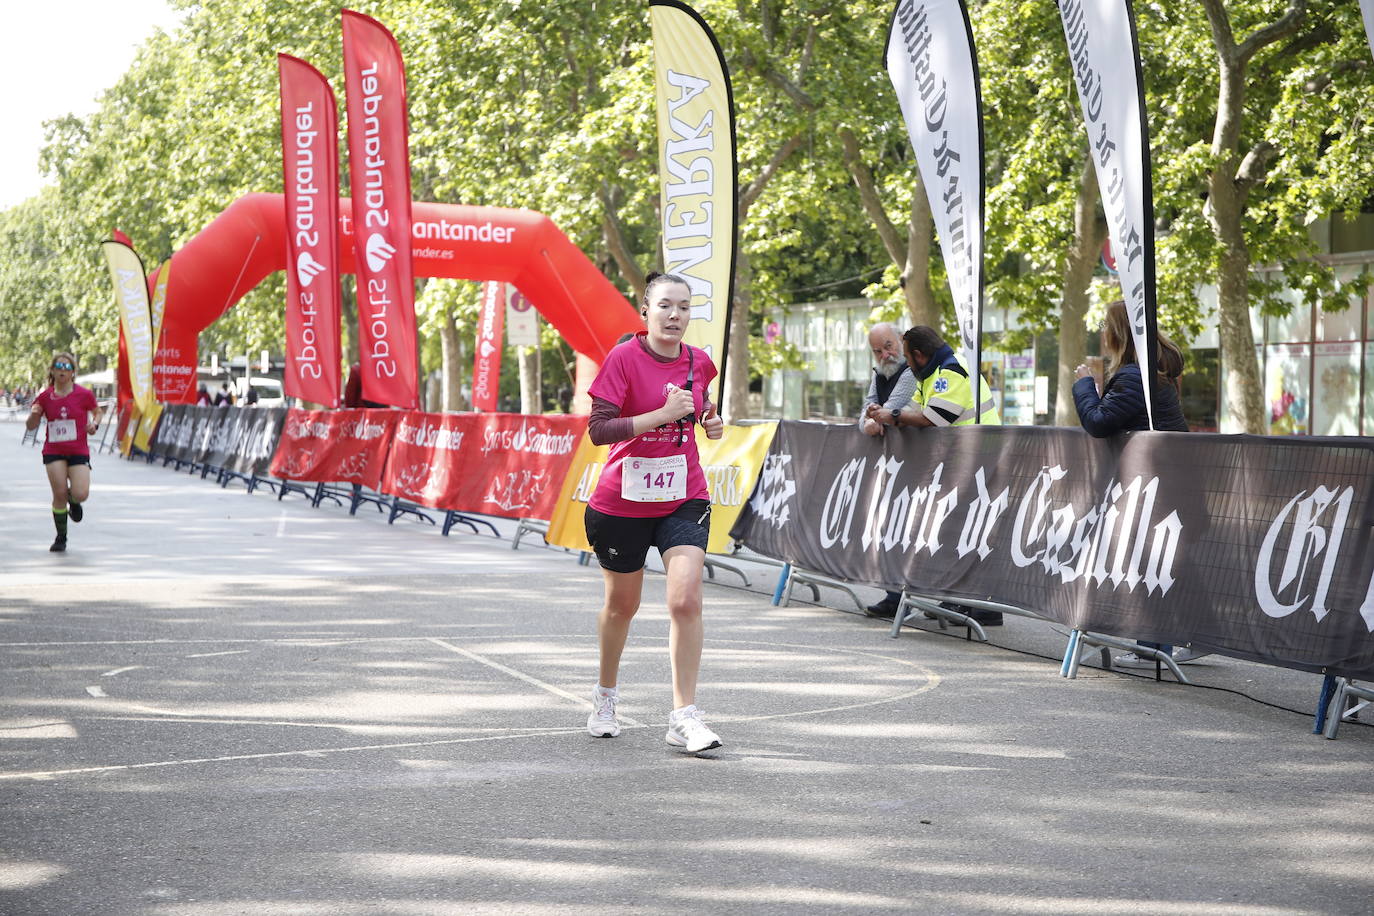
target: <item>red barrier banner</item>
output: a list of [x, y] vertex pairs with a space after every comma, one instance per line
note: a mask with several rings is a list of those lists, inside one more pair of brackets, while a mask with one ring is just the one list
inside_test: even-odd
[[338, 177], [337, 102], [327, 79], [309, 63], [285, 54], [278, 54], [287, 251], [285, 325], [287, 369], [283, 380], [285, 395], [330, 407], [340, 406], [340, 316], [341, 312]]
[[363, 398], [411, 410], [418, 406], [418, 372], [411, 234], [411, 196], [405, 75], [400, 50], [390, 32], [373, 18], [348, 10], [342, 10], [343, 51], [347, 111], [350, 185], [352, 194]]
[[321, 482], [350, 482], [376, 488], [380, 485], [388, 449], [401, 414], [388, 410], [358, 409], [309, 411], [292, 408], [288, 413], [271, 465], [271, 474], [285, 480]]
[[427, 506], [503, 517], [550, 519], [577, 444], [586, 430], [586, 416], [531, 416], [515, 414], [409, 414], [402, 415], [396, 429], [381, 491]]
[[483, 297], [478, 321], [472, 387], [472, 402], [475, 410], [493, 412], [498, 409], [499, 380], [502, 355], [502, 337], [505, 293], [504, 284], [494, 281], [483, 283]]
[[153, 272], [149, 279], [152, 318], [154, 338], [157, 342], [152, 369], [155, 399], [164, 404], [194, 402], [196, 398], [197, 380], [197, 342], [193, 334], [188, 342], [174, 333], [169, 333], [164, 321], [171, 268], [170, 259]]

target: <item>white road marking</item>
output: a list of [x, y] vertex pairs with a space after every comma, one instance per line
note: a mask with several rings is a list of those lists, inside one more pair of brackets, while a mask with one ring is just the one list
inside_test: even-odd
[[284, 537], [287, 515], [286, 509], [282, 509], [279, 518], [276, 534], [278, 538]]
[[[430, 637], [428, 641], [479, 663], [485, 665], [559, 697], [570, 700], [585, 708], [591, 708], [590, 700], [578, 696], [549, 683], [543, 681], [473, 652], [440, 639]], [[643, 724], [627, 716], [621, 715], [619, 720], [634, 727], [642, 727]]]
[[[145, 762], [56, 770], [0, 773], [0, 781], [19, 779], [45, 780], [63, 776], [175, 766], [294, 757], [322, 758], [333, 754], [384, 750], [438, 747], [472, 743], [555, 736], [585, 734], [585, 728], [537, 727], [499, 734], [387, 744], [377, 744]], [[874, 659], [913, 669], [922, 675], [925, 682], [918, 687], [875, 700], [783, 713], [736, 716], [711, 716], [714, 722], [745, 722], [808, 717], [892, 703], [934, 690], [941, 683], [941, 677], [923, 666], [894, 655], [860, 649], [831, 646], [823, 650]], [[435, 637], [401, 636], [397, 637], [362, 637], [340, 640], [332, 644], [387, 643], [425, 640], [587, 708], [589, 701], [495, 661]], [[142, 645], [153, 644], [193, 645], [211, 643], [293, 645], [314, 645], [310, 639], [288, 638], [243, 639], [121, 640], [76, 643], [50, 642], [0, 644], [4, 646]], [[215, 722], [222, 724], [240, 724], [232, 720], [184, 717], [179, 713], [134, 705], [130, 708], [169, 718], [160, 721]], [[247, 720], [241, 724], [348, 728], [348, 722], [333, 726], [325, 724]], [[820, 652], [816, 645], [767, 643], [768, 650], [787, 648]], [[761, 646], [759, 640], [715, 639], [714, 645]], [[646, 724], [622, 717], [628, 727], [663, 727], [662, 722]], [[548, 637], [509, 634], [502, 639], [543, 639]], [[100, 686], [85, 688], [94, 697], [106, 697]], [[136, 721], [136, 716], [109, 717], [99, 716], [90, 718]], [[562, 638], [596, 639], [594, 635], [579, 634]]]
[[122, 673], [143, 668], [145, 666], [137, 665], [131, 665], [102, 673], [99, 677], [112, 677]]
[[556, 731], [526, 732], [489, 736], [437, 740], [428, 742], [415, 742], [273, 752], [215, 757], [167, 760], [132, 764], [98, 766], [61, 770], [0, 773], [0, 781], [19, 779], [48, 779], [61, 776], [102, 772], [125, 771], [174, 766], [294, 757], [322, 758], [332, 754], [432, 747], [460, 744], [496, 741], [524, 738], [538, 738], [561, 734], [585, 734], [585, 728], [578, 727]]
[[[10, 642], [0, 642], [0, 648], [71, 647], [88, 646], [163, 645], [179, 646], [226, 644], [273, 645], [326, 645], [374, 642], [402, 642], [428, 638], [420, 636], [410, 635], [389, 637], [367, 636], [344, 636], [327, 641], [318, 636], [264, 637], [245, 638], [237, 637], [169, 639], [76, 640], [72, 641], [49, 640]], [[444, 628], [468, 630], [494, 630], [503, 628], [503, 624], [487, 623], [445, 624]]]
[[228, 650], [219, 652], [195, 654], [184, 656], [184, 658], [197, 658], [212, 657], [237, 654], [247, 654], [251, 650]]
[[[310, 722], [206, 717], [143, 706], [130, 706], [133, 710], [151, 713], [147, 715], [80, 716], [82, 720], [124, 722], [149, 722], [169, 724], [200, 724], [266, 726], [298, 728], [308, 728], [344, 731], [358, 727], [353, 723], [320, 723]], [[453, 728], [448, 730], [472, 734], [509, 733], [510, 728], [499, 726], [466, 726]], [[570, 728], [565, 725], [521, 728], [523, 734], [533, 734], [537, 732], [566, 733]], [[0, 732], [6, 728], [0, 725]]]

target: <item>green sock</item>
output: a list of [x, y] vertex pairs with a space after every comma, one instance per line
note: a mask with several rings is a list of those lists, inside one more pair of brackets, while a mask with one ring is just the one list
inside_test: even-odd
[[68, 510], [65, 508], [53, 510], [53, 517], [58, 537], [65, 540], [67, 536], [68, 518]]

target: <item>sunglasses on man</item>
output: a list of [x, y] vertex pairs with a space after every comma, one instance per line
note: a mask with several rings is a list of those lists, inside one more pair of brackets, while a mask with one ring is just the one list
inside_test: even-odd
[[54, 370], [74, 371], [74, 366], [72, 363], [64, 361], [56, 361], [51, 365]]

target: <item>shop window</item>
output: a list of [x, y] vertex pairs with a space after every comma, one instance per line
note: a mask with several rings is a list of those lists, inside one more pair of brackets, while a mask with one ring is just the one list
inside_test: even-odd
[[1313, 363], [1312, 434], [1334, 436], [1359, 435], [1362, 347], [1358, 341], [1315, 344]]
[[[1317, 320], [1316, 339], [1320, 341], [1353, 341], [1361, 339], [1361, 329], [1363, 325], [1363, 298], [1355, 295], [1346, 302], [1336, 302], [1324, 297], [1316, 316]], [[1357, 277], [1362, 268], [1357, 265], [1336, 268], [1334, 272], [1337, 283], [1346, 283]], [[1331, 305], [1345, 305], [1344, 310], [1326, 310]]]
[[1291, 311], [1285, 316], [1266, 316], [1265, 325], [1265, 341], [1271, 344], [1305, 342], [1312, 340], [1312, 307], [1304, 301], [1300, 292], [1289, 289], [1281, 293], [1279, 297], [1291, 304]]
[[1367, 341], [1364, 345], [1364, 368], [1363, 379], [1364, 383], [1363, 414], [1363, 436], [1374, 436], [1374, 341]]
[[1033, 350], [1028, 349], [1020, 353], [1004, 355], [1002, 418], [1004, 424], [1030, 426], [1035, 424], [1035, 356]]
[[1309, 388], [1311, 373], [1311, 344], [1270, 344], [1265, 349], [1265, 392], [1269, 423], [1269, 435], [1305, 435], [1310, 433], [1311, 409], [1311, 394]]

